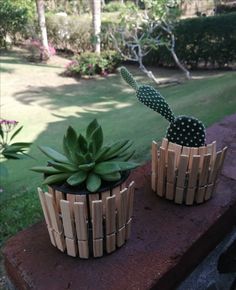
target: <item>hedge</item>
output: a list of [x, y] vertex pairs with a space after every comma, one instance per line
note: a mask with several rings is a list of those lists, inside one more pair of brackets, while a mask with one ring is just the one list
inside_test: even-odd
[[[215, 67], [226, 67], [236, 61], [236, 13], [227, 14], [208, 17], [193, 18], [184, 20], [181, 20], [175, 29], [176, 43], [176, 52], [181, 62], [191, 68], [195, 68], [200, 66]], [[146, 64], [157, 64], [167, 66], [173, 66], [174, 62], [169, 52], [165, 47], [161, 47], [156, 51], [152, 51], [145, 59]]]

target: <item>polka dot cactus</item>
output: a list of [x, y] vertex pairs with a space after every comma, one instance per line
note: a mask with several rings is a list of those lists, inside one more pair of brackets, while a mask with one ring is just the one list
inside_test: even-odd
[[185, 116], [177, 116], [173, 122], [171, 122], [167, 130], [167, 134], [166, 136], [169, 141], [183, 146], [192, 147], [197, 147], [204, 146], [206, 141], [205, 138], [205, 128], [201, 121], [193, 117]]
[[136, 95], [139, 101], [153, 110], [159, 113], [168, 120], [170, 124], [167, 130], [167, 139], [172, 142], [183, 146], [192, 147], [197, 147], [204, 146], [206, 141], [205, 134], [205, 128], [202, 122], [197, 119], [193, 117], [187, 116], [181, 116], [175, 117], [172, 111], [166, 101], [164, 97], [157, 91], [152, 87], [147, 85], [143, 85], [139, 86], [129, 71], [123, 66], [120, 71], [122, 78], [136, 91]]
[[169, 106], [159, 92], [157, 91], [152, 87], [147, 85], [144, 85], [139, 87], [136, 93], [138, 100], [150, 108], [159, 113], [164, 117], [170, 122], [174, 121], [174, 116]]
[[132, 75], [125, 67], [121, 67], [120, 69], [120, 73], [122, 77], [134, 90], [138, 90], [138, 84], [135, 79], [134, 79]]

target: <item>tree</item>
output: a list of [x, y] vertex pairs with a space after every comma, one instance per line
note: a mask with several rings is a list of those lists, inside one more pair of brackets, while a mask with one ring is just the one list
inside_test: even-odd
[[[119, 25], [119, 29], [111, 29], [110, 33], [117, 50], [121, 53], [124, 58], [133, 61], [138, 62], [141, 70], [156, 83], [160, 85], [160, 83], [150, 70], [148, 70], [143, 63], [143, 59], [151, 50], [156, 49], [161, 46], [165, 46], [169, 50], [177, 65], [185, 74], [186, 78], [189, 79], [190, 75], [189, 71], [181, 64], [175, 52], [175, 38], [173, 30], [179, 13], [178, 6], [178, 0], [144, 0], [145, 8], [144, 10], [140, 10], [136, 7], [131, 5], [127, 7], [125, 12], [121, 18]], [[175, 82], [178, 80], [171, 80]]]
[[48, 42], [47, 33], [45, 16], [44, 5], [44, 1], [42, 0], [36, 0], [37, 11], [38, 15], [38, 19], [41, 35], [42, 44], [43, 48], [43, 52], [41, 55], [41, 59], [46, 58], [46, 59], [50, 57], [49, 47]]
[[100, 53], [101, 47], [100, 41], [101, 25], [101, 0], [89, 0], [91, 1], [92, 15], [92, 21], [94, 44], [94, 51], [98, 53]]
[[190, 72], [181, 64], [175, 51], [175, 42], [174, 27], [181, 13], [180, 7], [182, 3], [182, 0], [144, 0], [144, 3], [147, 10], [147, 13], [151, 21], [157, 22], [159, 26], [166, 36], [163, 42], [157, 41], [155, 42], [156, 46], [161, 45], [165, 45], [170, 52], [176, 64], [184, 73], [187, 79], [190, 79]]

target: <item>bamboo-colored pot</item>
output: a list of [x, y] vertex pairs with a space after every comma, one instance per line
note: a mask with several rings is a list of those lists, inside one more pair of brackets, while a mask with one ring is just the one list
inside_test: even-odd
[[133, 208], [134, 190], [134, 182], [131, 182], [126, 188], [126, 181], [112, 189], [104, 192], [86, 195], [72, 194], [66, 194], [51, 187], [48, 187], [48, 192], [43, 192], [39, 187], [38, 192], [51, 242], [56, 247], [62, 252], [66, 251], [68, 255], [75, 257], [78, 256], [85, 259], [92, 257], [100, 257], [107, 253], [111, 253], [123, 245], [130, 235]]
[[227, 147], [220, 151], [216, 151], [216, 142], [198, 148], [182, 146], [171, 142], [164, 138], [159, 148], [155, 141], [152, 142], [152, 178], [151, 182], [153, 191], [159, 196], [172, 201], [178, 204], [185, 204], [187, 205], [200, 204], [208, 200], [212, 197], [216, 183], [217, 177], [222, 168], [226, 153]]

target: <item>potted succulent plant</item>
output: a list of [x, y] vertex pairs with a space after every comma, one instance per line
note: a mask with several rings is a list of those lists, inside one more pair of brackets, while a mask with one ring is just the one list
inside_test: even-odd
[[223, 150], [216, 152], [216, 142], [206, 145], [206, 135], [205, 128], [202, 122], [196, 118], [191, 116], [175, 116], [165, 99], [158, 91], [151, 86], [147, 85], [139, 85], [128, 70], [124, 66], [120, 70], [122, 78], [135, 90], [138, 100], [148, 107], [162, 115], [169, 123], [167, 130], [166, 136], [162, 141], [159, 150], [157, 144], [154, 140], [152, 146], [152, 189], [160, 196], [173, 201], [178, 204], [182, 204], [191, 205], [195, 203], [202, 203], [211, 198], [216, 182], [217, 177], [222, 167], [227, 148], [225, 147]]
[[69, 127], [63, 139], [63, 147], [64, 155], [50, 148], [45, 146], [38, 147], [50, 159], [47, 166], [35, 166], [31, 170], [44, 174], [44, 184], [48, 184], [48, 192], [43, 192], [39, 187], [38, 191], [49, 233], [52, 244], [62, 251], [67, 250], [68, 255], [86, 258], [90, 256], [99, 257], [103, 255], [104, 251], [108, 253], [112, 252], [118, 247], [122, 246], [129, 237], [132, 215], [134, 187], [134, 182], [131, 182], [126, 188], [126, 181], [129, 175], [129, 171], [139, 164], [129, 161], [135, 151], [129, 151], [133, 143], [128, 140], [120, 141], [107, 146], [103, 146], [103, 132], [101, 127], [95, 118], [88, 126], [85, 135], [81, 134], [77, 134], [73, 128]]

